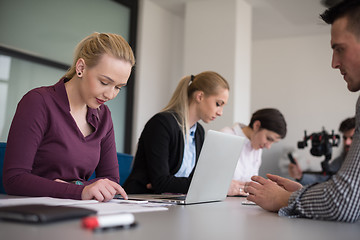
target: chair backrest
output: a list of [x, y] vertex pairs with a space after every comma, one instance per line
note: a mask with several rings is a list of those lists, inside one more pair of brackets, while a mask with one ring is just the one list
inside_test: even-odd
[[123, 153], [119, 153], [118, 151], [117, 155], [119, 167], [120, 181], [120, 185], [122, 186], [130, 174], [132, 170], [133, 165], [133, 161], [134, 157], [131, 155]]
[[4, 189], [3, 182], [3, 167], [5, 152], [6, 147], [6, 143], [4, 142], [0, 142], [0, 194], [4, 194], [6, 193]]
[[[130, 174], [132, 169], [133, 157], [132, 155], [117, 152], [117, 156], [119, 167], [120, 183], [121, 187]], [[94, 172], [89, 179], [89, 180], [92, 179], [96, 177], [95, 172]]]

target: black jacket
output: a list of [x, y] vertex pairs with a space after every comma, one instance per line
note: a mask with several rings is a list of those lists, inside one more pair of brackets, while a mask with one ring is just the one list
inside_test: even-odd
[[[161, 112], [153, 116], [146, 124], [138, 142], [138, 148], [135, 157], [132, 171], [128, 178], [124, 184], [124, 189], [128, 194], [141, 193], [162, 193], [166, 192], [177, 193], [187, 193], [194, 170], [188, 177], [176, 177], [174, 176], [180, 168], [182, 163], [184, 147], [184, 140], [182, 132], [175, 118], [176, 114], [169, 112]], [[204, 141], [204, 128], [198, 123], [195, 134], [196, 156], [196, 164]], [[146, 188], [147, 183], [151, 183], [152, 189], [150, 190]]]

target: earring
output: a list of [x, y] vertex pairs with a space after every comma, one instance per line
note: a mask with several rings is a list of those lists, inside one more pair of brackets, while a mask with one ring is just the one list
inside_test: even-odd
[[83, 73], [79, 72], [77, 74], [80, 78], [82, 74]]

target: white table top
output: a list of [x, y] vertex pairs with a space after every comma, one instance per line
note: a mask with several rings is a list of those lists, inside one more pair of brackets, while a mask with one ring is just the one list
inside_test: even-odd
[[152, 239], [161, 240], [163, 239], [180, 240], [197, 239], [195, 240], [210, 239], [244, 239], [255, 240], [260, 239], [264, 240], [281, 239], [302, 239], [331, 240], [360, 239], [360, 222], [354, 224], [314, 220], [308, 219], [291, 219], [284, 217], [280, 217], [275, 213], [268, 212], [257, 206], [242, 205], [243, 198], [237, 198], [233, 197], [221, 202], [208, 203], [183, 206], [170, 206], [168, 211], [151, 212], [134, 214], [138, 225], [131, 229], [116, 230], [102, 233], [95, 233], [89, 230], [82, 228], [80, 220], [74, 220], [40, 225], [0, 221], [0, 233], [1, 239], [8, 240], [14, 239], [35, 240], [39, 240], [46, 239], [51, 240], [106, 239]]

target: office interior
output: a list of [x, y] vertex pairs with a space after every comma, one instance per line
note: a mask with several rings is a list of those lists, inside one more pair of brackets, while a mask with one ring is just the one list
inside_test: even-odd
[[[136, 59], [133, 82], [131, 110], [131, 125], [125, 125], [127, 88], [112, 102], [110, 107], [114, 118], [114, 124], [123, 126], [116, 132], [117, 150], [125, 153], [124, 145], [126, 141], [128, 153], [135, 155], [137, 140], [147, 120], [166, 105], [180, 78], [185, 75], [196, 74], [206, 70], [213, 70], [224, 76], [230, 83], [230, 98], [222, 116], [209, 124], [202, 124], [207, 129], [219, 130], [236, 122], [248, 123], [252, 112], [260, 108], [271, 107], [278, 108], [285, 116], [288, 126], [288, 133], [285, 139], [273, 145], [271, 149], [264, 151], [260, 176], [268, 172], [286, 176], [281, 160], [288, 151], [295, 151], [305, 160], [300, 163], [303, 169], [320, 170], [320, 163], [324, 158], [315, 158], [309, 154], [309, 147], [302, 150], [297, 149], [297, 142], [303, 139], [305, 129], [309, 133], [321, 131], [323, 127], [329, 131], [333, 130], [337, 133], [340, 122], [344, 119], [355, 115], [355, 104], [359, 94], [349, 92], [339, 71], [331, 68], [330, 28], [319, 19], [319, 14], [326, 9], [319, 0], [140, 0], [137, 3], [137, 21], [135, 49]], [[126, 4], [130, 1], [92, 0], [70, 1], [20, 0], [0, 0], [0, 46], [52, 60], [70, 66], [75, 44], [91, 32], [115, 32], [129, 39], [130, 12]], [[49, 69], [41, 65], [33, 69], [30, 62], [25, 63], [14, 57], [0, 55], [0, 141], [6, 141], [7, 131], [17, 103], [25, 92], [35, 87], [53, 84], [66, 72], [61, 68]], [[10, 84], [9, 81], [18, 78], [26, 79], [25, 82]], [[333, 156], [339, 154], [341, 150], [341, 146], [333, 148]], [[125, 139], [125, 131], [129, 131], [130, 137]], [[33, 21], [40, 24], [27, 26]], [[65, 8], [67, 3], [73, 7]], [[19, 66], [15, 70], [11, 66]]]

